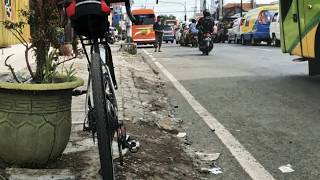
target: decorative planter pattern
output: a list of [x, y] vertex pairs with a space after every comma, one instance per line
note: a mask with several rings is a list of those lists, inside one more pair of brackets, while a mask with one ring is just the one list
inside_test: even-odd
[[40, 84], [32, 85], [4, 83], [0, 83], [0, 161], [12, 164], [29, 167], [38, 167], [46, 164], [50, 161], [54, 160], [62, 154], [69, 140], [71, 129], [71, 109], [72, 89], [83, 84], [83, 80], [77, 79], [77, 81], [71, 83], [49, 84], [44, 85]]

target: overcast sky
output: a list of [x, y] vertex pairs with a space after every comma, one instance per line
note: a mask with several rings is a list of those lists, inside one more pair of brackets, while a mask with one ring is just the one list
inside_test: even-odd
[[[189, 18], [194, 16], [194, 12], [197, 3], [197, 9], [199, 12], [200, 6], [200, 0], [159, 0], [159, 4], [157, 5], [155, 4], [156, 0], [134, 0], [134, 4], [133, 9], [144, 7], [150, 8], [152, 9], [154, 8], [156, 10], [157, 14], [172, 14], [178, 17], [178, 19], [183, 19], [184, 15], [184, 2], [187, 2], [187, 13], [188, 11], [187, 17]], [[256, 0], [256, 3], [260, 4], [261, 3], [268, 3], [276, 1], [274, 0]], [[224, 4], [231, 3], [236, 3], [236, 2], [240, 3], [240, 0], [224, 0]], [[207, 4], [210, 5], [211, 0], [207, 0]], [[250, 0], [243, 0], [243, 2], [250, 2]]]

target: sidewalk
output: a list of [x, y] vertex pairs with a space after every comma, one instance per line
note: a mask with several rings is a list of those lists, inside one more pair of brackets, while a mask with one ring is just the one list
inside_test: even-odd
[[[19, 44], [17, 45], [13, 45], [7, 48], [4, 48], [0, 49], [0, 73], [2, 73], [9, 72], [8, 68], [4, 65], [4, 62], [7, 57], [13, 54], [14, 54], [8, 61], [8, 63], [12, 65], [12, 66], [15, 70], [16, 71], [23, 70], [21, 69], [26, 68], [25, 53], [25, 48], [23, 45]], [[32, 57], [31, 52], [29, 52], [30, 65], [31, 64], [35, 62], [33, 58]]]
[[[170, 112], [171, 108], [167, 100], [164, 84], [159, 77], [142, 58], [141, 55], [133, 56], [122, 52], [118, 52], [118, 47], [112, 47], [119, 88], [117, 92], [120, 119], [123, 119], [129, 133], [140, 141], [141, 147], [140, 151], [134, 155], [129, 153], [124, 157], [125, 164], [122, 168], [115, 159], [116, 169], [116, 179], [152, 179], [166, 179], [170, 180], [177, 179], [199, 179], [197, 173], [198, 171], [194, 168], [192, 159], [185, 153], [180, 145], [181, 141], [175, 135], [167, 132], [178, 132], [175, 128], [176, 124]], [[85, 96], [73, 98], [72, 114], [73, 120], [73, 128], [70, 142], [62, 157], [56, 162], [48, 166], [48, 168], [63, 169], [71, 169], [79, 179], [87, 180], [101, 179], [98, 173], [100, 166], [97, 145], [93, 143], [91, 134], [82, 131], [83, 126], [82, 124], [85, 117], [84, 108]], [[87, 68], [85, 60], [76, 60], [74, 65], [77, 69], [77, 75], [87, 80]], [[113, 152], [117, 152], [116, 148]]]

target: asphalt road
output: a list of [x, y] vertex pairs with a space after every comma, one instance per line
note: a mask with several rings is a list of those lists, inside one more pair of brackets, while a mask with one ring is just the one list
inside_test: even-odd
[[[279, 48], [261, 46], [257, 47], [225, 44], [216, 44], [212, 53], [208, 56], [202, 56], [200, 51], [195, 48], [180, 47], [175, 45], [165, 45], [162, 53], [153, 53], [153, 49], [145, 49], [150, 53], [193, 95], [198, 102], [216, 118], [275, 179], [292, 180], [320, 180], [320, 117], [320, 92], [320, 77], [308, 77], [306, 62], [300, 63], [292, 62], [293, 57], [282, 54]], [[223, 174], [207, 176], [211, 179], [234, 179], [238, 180], [250, 179], [250, 177], [225, 146], [194, 111], [180, 93], [168, 81], [168, 90], [172, 105], [179, 105], [175, 115], [183, 120], [183, 127], [187, 133], [193, 148], [207, 152], [217, 152], [222, 154], [217, 164], [223, 169]], [[291, 173], [283, 173], [277, 168], [290, 163], [295, 171]]]

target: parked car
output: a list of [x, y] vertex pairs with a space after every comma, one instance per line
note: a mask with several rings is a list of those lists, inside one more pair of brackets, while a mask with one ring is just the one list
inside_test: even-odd
[[274, 46], [280, 46], [280, 38], [281, 40], [280, 33], [280, 19], [279, 12], [275, 13], [272, 19], [272, 21], [270, 25], [270, 31], [271, 45]]
[[250, 43], [251, 45], [255, 45], [260, 43], [263, 41], [268, 42], [266, 43], [271, 44], [271, 40], [270, 36], [269, 31], [271, 20], [274, 14], [279, 11], [279, 6], [277, 5], [274, 5], [270, 6], [265, 6], [259, 7], [255, 9], [250, 10], [244, 17], [244, 23], [241, 27], [241, 41], [243, 45]]
[[174, 31], [172, 27], [173, 26], [167, 25], [165, 25], [164, 28], [163, 41], [167, 42], [166, 43], [170, 42], [173, 43], [174, 41]]
[[232, 28], [228, 29], [228, 43], [229, 43], [233, 42], [238, 44], [239, 43], [240, 43], [241, 38], [240, 31], [240, 27], [244, 20], [243, 18], [239, 18], [235, 20], [234, 19], [232, 26]]

